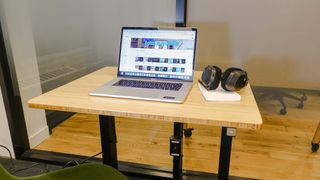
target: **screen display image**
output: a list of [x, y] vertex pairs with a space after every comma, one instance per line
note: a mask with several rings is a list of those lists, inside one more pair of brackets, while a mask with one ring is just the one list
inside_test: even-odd
[[193, 76], [196, 42], [196, 31], [189, 29], [179, 30], [171, 29], [123, 29], [122, 36], [121, 49], [119, 63], [119, 76], [127, 76], [148, 77], [155, 78], [178, 79], [190, 81], [192, 80]]

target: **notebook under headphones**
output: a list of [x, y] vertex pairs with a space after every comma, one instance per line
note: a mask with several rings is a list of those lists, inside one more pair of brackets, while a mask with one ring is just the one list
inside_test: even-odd
[[117, 78], [110, 81], [90, 93], [93, 96], [100, 96], [137, 99], [158, 101], [182, 103], [185, 99], [191, 88], [193, 83], [195, 60], [197, 33], [196, 28], [174, 28], [170, 29], [156, 28], [128, 27], [123, 27], [121, 34], [118, 68]]

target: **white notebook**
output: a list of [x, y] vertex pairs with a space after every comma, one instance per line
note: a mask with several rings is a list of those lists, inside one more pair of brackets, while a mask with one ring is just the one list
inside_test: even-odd
[[215, 90], [211, 90], [209, 91], [203, 87], [199, 82], [198, 85], [198, 86], [202, 94], [206, 101], [239, 101], [241, 100], [241, 96], [236, 92], [230, 92], [223, 90], [219, 84], [219, 87]]

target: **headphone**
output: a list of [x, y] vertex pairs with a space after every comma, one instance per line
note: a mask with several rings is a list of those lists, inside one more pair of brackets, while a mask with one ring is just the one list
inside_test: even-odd
[[202, 79], [198, 81], [208, 90], [213, 90], [217, 88], [218, 88], [220, 82], [221, 82], [221, 86], [224, 90], [229, 91], [238, 91], [243, 88], [248, 84], [248, 81], [247, 72], [241, 69], [233, 67], [226, 69], [223, 73], [222, 71], [219, 67], [215, 66], [208, 66], [204, 68], [201, 78]]

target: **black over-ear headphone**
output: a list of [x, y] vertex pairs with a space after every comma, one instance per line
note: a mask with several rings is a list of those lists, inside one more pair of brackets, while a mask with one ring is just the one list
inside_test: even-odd
[[247, 72], [241, 69], [232, 67], [233, 68], [229, 68], [222, 73], [222, 71], [219, 67], [215, 66], [208, 66], [204, 68], [201, 78], [202, 79], [198, 81], [208, 90], [212, 90], [216, 89], [219, 85], [220, 81], [221, 82], [221, 86], [224, 90], [229, 91], [237, 91], [241, 89], [247, 85], [248, 81]]

